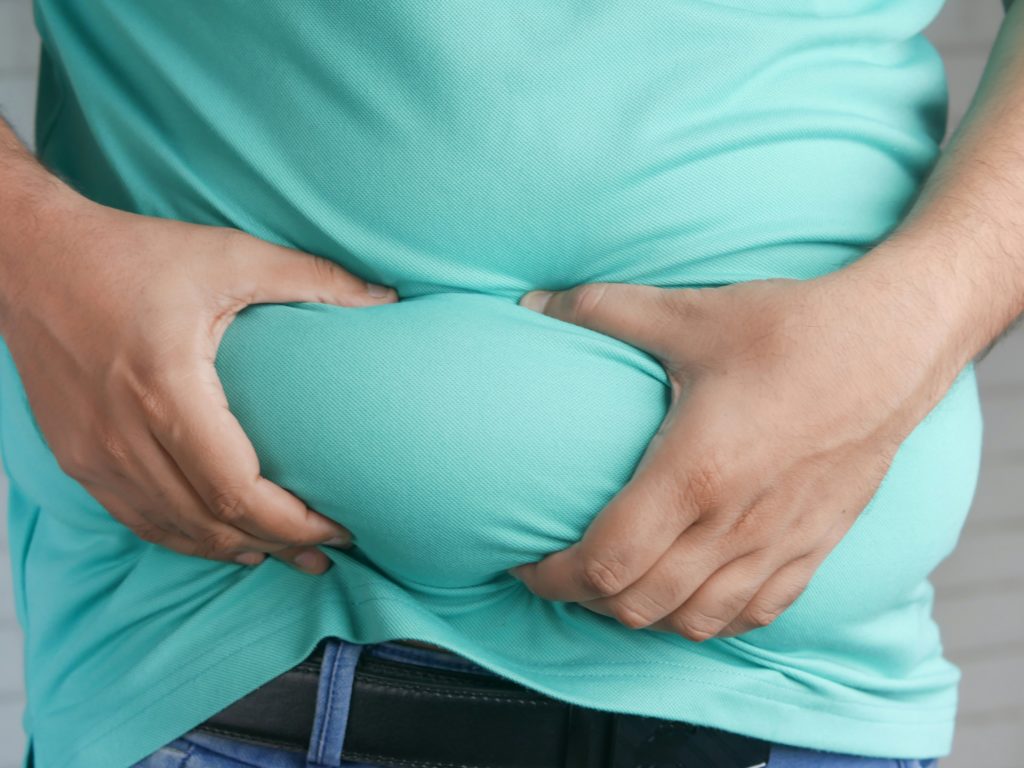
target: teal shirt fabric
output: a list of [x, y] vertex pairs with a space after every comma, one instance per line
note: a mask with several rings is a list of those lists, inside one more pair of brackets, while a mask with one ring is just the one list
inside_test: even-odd
[[324, 576], [305, 575], [271, 558], [255, 569], [183, 556], [137, 539], [59, 468], [36, 422], [7, 347], [0, 346], [0, 447], [11, 485], [9, 533], [17, 614], [25, 633], [28, 732], [38, 768], [115, 768], [129, 765], [304, 658], [324, 635], [365, 643], [408, 637], [443, 645], [529, 687], [577, 704], [712, 725], [792, 745], [884, 757], [922, 758], [949, 754], [961, 671], [944, 656], [928, 575], [954, 548], [974, 493], [983, 427], [971, 365], [903, 443], [878, 492], [793, 605], [768, 627], [699, 643], [666, 632], [633, 630], [579, 605], [539, 599], [504, 570], [569, 546], [627, 480], [667, 409], [669, 384], [657, 360], [624, 342], [517, 306], [522, 292], [599, 280], [701, 288], [767, 277], [814, 278], [858, 259], [897, 225], [936, 160], [946, 127], [947, 95], [942, 60], [920, 32], [940, 10], [941, 0], [524, 0], [197, 2], [36, 0], [36, 19], [43, 41], [36, 137], [41, 159], [91, 199], [143, 214], [225, 226], [332, 259], [361, 277], [397, 287], [398, 303], [356, 309], [306, 302], [249, 306], [228, 327], [215, 361], [232, 409], [257, 449], [264, 475], [354, 531], [359, 547], [347, 552], [325, 549], [335, 564]]

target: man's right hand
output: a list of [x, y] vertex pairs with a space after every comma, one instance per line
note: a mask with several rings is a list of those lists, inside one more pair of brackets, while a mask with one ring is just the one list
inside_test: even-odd
[[314, 546], [340, 536], [340, 547], [352, 539], [346, 528], [308, 508], [303, 501], [261, 476], [257, 453], [230, 411], [214, 365], [218, 345], [231, 320], [247, 304], [313, 302], [357, 307], [396, 302], [398, 293], [389, 288], [381, 296], [369, 293], [369, 284], [330, 261], [261, 240], [237, 230], [137, 215], [94, 203], [65, 187], [41, 221], [20, 223], [16, 257], [7, 259], [0, 329], [22, 379], [35, 418], [61, 469], [80, 483], [115, 518], [143, 539], [188, 555], [255, 565], [268, 553], [310, 573], [323, 573], [331, 560]]

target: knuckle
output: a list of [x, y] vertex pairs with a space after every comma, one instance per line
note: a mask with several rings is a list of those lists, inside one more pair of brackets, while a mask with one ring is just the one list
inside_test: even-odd
[[674, 616], [671, 624], [678, 633], [691, 640], [699, 642], [712, 638], [725, 626], [726, 622], [722, 620], [698, 611], [686, 611]]
[[[759, 553], [765, 553], [773, 542], [773, 533], [772, 526], [764, 524], [766, 520], [772, 520], [777, 519], [772, 516], [773, 506], [765, 502], [760, 502], [743, 508], [737, 512], [735, 516], [730, 519], [723, 521], [727, 526], [726, 534], [733, 540], [741, 540], [753, 547], [753, 551]], [[795, 542], [797, 538], [789, 538], [786, 543]]]
[[96, 435], [99, 448], [105, 459], [112, 461], [117, 464], [124, 463], [128, 458], [129, 453], [123, 440], [117, 435], [109, 430], [99, 430]]
[[200, 534], [196, 539], [196, 549], [199, 556], [209, 559], [230, 559], [242, 551], [244, 543], [240, 537], [227, 531], [215, 529]]
[[607, 290], [607, 284], [599, 282], [583, 284], [570, 290], [568, 295], [569, 303], [569, 314], [572, 322], [581, 323], [596, 315]]
[[631, 607], [625, 606], [614, 606], [613, 613], [616, 619], [622, 624], [632, 629], [640, 629], [649, 626], [654, 620], [637, 611]]
[[721, 506], [724, 489], [724, 476], [719, 464], [712, 459], [706, 458], [702, 463], [698, 464], [688, 473], [683, 488], [683, 507], [694, 507], [700, 511], [715, 509]]
[[167, 532], [154, 524], [146, 522], [138, 522], [131, 527], [132, 532], [139, 538], [144, 541], [155, 544], [159, 544], [168, 538]]
[[138, 393], [138, 402], [139, 406], [149, 421], [153, 423], [160, 424], [165, 422], [168, 412], [168, 399], [155, 387], [147, 387]]
[[586, 587], [601, 596], [610, 596], [618, 594], [626, 585], [626, 576], [624, 564], [613, 556], [606, 555], [602, 556], [592, 556], [586, 559], [582, 568], [582, 578]]
[[237, 524], [245, 519], [248, 511], [243, 494], [240, 489], [232, 487], [223, 487], [214, 491], [210, 501], [210, 507], [213, 514], [218, 520], [230, 524]]
[[633, 629], [639, 629], [649, 626], [665, 615], [668, 611], [655, 600], [646, 595], [642, 596], [634, 595], [628, 598], [620, 597], [610, 602], [610, 606], [614, 616], [621, 623]]
[[313, 255], [310, 255], [311, 267], [313, 274], [313, 278], [316, 284], [321, 284], [328, 285], [334, 282], [339, 278], [340, 271], [334, 263], [325, 258]]
[[745, 624], [756, 627], [766, 627], [775, 621], [781, 613], [782, 609], [753, 604], [742, 612], [741, 619]]

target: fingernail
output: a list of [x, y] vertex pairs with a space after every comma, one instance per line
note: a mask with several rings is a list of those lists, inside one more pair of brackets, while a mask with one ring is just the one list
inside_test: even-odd
[[250, 552], [240, 554], [235, 557], [235, 561], [240, 564], [250, 566], [258, 565], [266, 558], [262, 553]]
[[312, 551], [303, 551], [294, 558], [294, 563], [305, 572], [319, 574], [321, 562], [320, 555]]
[[324, 542], [324, 544], [334, 547], [349, 548], [353, 545], [353, 538], [350, 536], [336, 536]]
[[391, 290], [387, 287], [379, 284], [371, 283], [367, 283], [367, 291], [370, 296], [377, 298], [386, 297]]
[[538, 290], [528, 292], [521, 297], [519, 304], [529, 309], [539, 312], [544, 311], [553, 293], [552, 291]]

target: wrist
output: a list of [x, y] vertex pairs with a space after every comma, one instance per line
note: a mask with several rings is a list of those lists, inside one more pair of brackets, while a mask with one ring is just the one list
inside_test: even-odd
[[59, 266], [51, 262], [54, 255], [58, 256], [69, 246], [82, 238], [72, 233], [76, 222], [97, 205], [72, 189], [40, 167], [38, 175], [26, 180], [19, 175], [18, 180], [26, 182], [10, 184], [0, 195], [0, 317], [0, 335], [4, 334], [12, 321], [31, 302], [30, 295]]
[[928, 213], [906, 220], [898, 233], [887, 241], [895, 246], [903, 267], [903, 279], [913, 283], [922, 297], [935, 303], [945, 325], [948, 344], [960, 367], [979, 358], [1024, 310], [1024, 236], [1010, 231], [986, 217], [969, 219], [964, 215], [944, 214], [934, 206]]
[[863, 325], [886, 351], [893, 369], [901, 371], [900, 376], [918, 380], [923, 407], [928, 408], [937, 403], [962, 370], [984, 346], [972, 302], [975, 297], [961, 283], [964, 278], [937, 256], [937, 249], [949, 249], [949, 243], [936, 242], [904, 232], [891, 237], [851, 264], [822, 278], [844, 294], [843, 306], [864, 308]]

